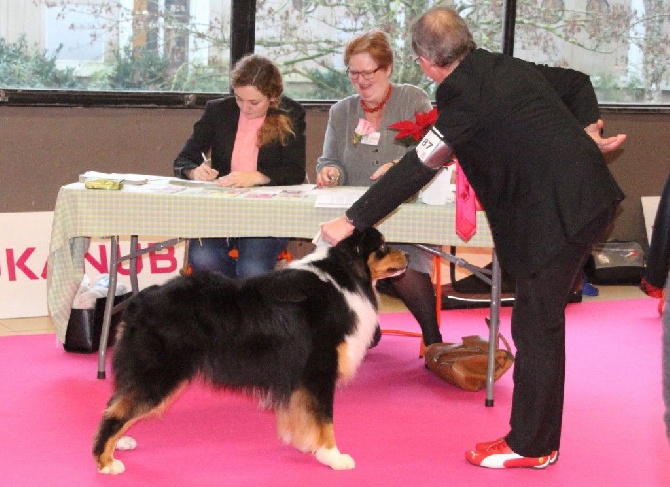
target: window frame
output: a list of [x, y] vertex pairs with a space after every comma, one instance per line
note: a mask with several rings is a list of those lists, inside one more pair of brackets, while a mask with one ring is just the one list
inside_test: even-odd
[[[0, 86], [0, 107], [5, 106], [47, 107], [51, 106], [70, 107], [112, 107], [147, 108], [204, 108], [206, 101], [230, 94], [228, 93], [172, 92], [89, 91], [83, 90], [50, 90], [4, 89]], [[230, 57], [232, 65], [247, 53], [255, 51], [255, 37], [256, 0], [231, 0], [231, 35]], [[516, 0], [504, 0], [504, 8], [502, 52], [513, 56], [516, 12]], [[603, 110], [630, 113], [670, 113], [670, 104], [657, 104], [653, 105], [616, 103], [599, 103]], [[309, 100], [300, 102], [307, 107], [322, 107], [332, 105], [336, 100]]]

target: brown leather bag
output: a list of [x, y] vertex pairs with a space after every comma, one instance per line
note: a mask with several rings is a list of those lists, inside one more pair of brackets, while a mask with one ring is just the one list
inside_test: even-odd
[[[436, 343], [427, 347], [424, 354], [427, 368], [432, 371], [445, 381], [469, 391], [478, 391], [486, 386], [489, 342], [478, 336], [467, 336], [462, 338], [462, 343]], [[495, 356], [495, 365], [494, 380], [498, 380], [512, 365], [514, 361], [514, 356], [511, 352], [510, 345], [503, 335], [499, 333], [499, 337], [507, 349], [497, 349]]]

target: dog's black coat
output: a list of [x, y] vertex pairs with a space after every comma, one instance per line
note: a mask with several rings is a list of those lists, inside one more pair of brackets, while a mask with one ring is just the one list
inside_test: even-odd
[[[259, 395], [266, 405], [290, 414], [307, 410], [319, 429], [332, 424], [334, 393], [337, 379], [343, 376], [343, 362], [350, 360], [355, 372], [375, 331], [377, 300], [373, 287], [375, 279], [397, 274], [407, 265], [404, 254], [388, 250], [378, 230], [370, 229], [353, 235], [333, 247], [310, 255], [277, 272], [245, 280], [232, 280], [217, 273], [203, 272], [177, 277], [160, 286], [149, 287], [132, 298], [125, 312], [121, 332], [116, 344], [112, 364], [116, 387], [95, 439], [93, 451], [100, 470], [109, 473], [123, 472], [123, 465], [113, 458], [113, 445], [133, 421], [157, 409], [184, 384], [198, 376], [216, 386], [241, 390]], [[287, 441], [304, 450], [335, 447], [334, 442], [324, 445], [293, 437], [292, 431], [281, 432]], [[290, 404], [298, 390], [308, 399], [298, 406]]]

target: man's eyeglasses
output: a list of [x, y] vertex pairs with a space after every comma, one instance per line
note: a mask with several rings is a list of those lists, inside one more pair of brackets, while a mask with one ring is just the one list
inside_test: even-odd
[[366, 80], [371, 80], [374, 76], [382, 67], [380, 66], [373, 70], [365, 71], [352, 71], [347, 68], [346, 73], [348, 77], [352, 80], [357, 80], [361, 76]]

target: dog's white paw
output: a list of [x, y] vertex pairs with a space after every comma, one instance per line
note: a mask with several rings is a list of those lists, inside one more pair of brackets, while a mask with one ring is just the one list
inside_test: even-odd
[[110, 474], [114, 475], [123, 473], [125, 470], [125, 466], [121, 461], [117, 459], [113, 459], [112, 463], [103, 467], [103, 468], [98, 470], [99, 473], [104, 474]]
[[355, 461], [350, 455], [341, 453], [337, 447], [327, 448], [322, 447], [317, 450], [315, 454], [316, 458], [319, 462], [328, 466], [336, 470], [346, 470], [355, 468]]
[[135, 439], [129, 436], [122, 436], [117, 442], [115, 446], [116, 450], [132, 450], [137, 447], [137, 443]]

